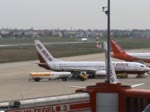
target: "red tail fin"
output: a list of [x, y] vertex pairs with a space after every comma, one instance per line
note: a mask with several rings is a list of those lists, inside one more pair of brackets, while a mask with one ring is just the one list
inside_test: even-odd
[[38, 52], [37, 52], [40, 63], [46, 63], [46, 62]]
[[44, 68], [50, 70], [50, 68], [47, 64], [46, 62], [38, 52], [37, 52], [40, 63], [38, 63], [39, 66]]
[[116, 41], [112, 39], [111, 42], [112, 49], [114, 54], [126, 53], [125, 52], [119, 45], [118, 45]]

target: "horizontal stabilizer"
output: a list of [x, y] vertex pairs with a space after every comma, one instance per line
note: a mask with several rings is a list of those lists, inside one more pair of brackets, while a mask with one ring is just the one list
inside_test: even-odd
[[39, 65], [48, 65], [45, 63], [36, 63]]

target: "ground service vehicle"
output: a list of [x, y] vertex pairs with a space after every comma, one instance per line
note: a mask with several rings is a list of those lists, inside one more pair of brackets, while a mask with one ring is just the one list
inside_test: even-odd
[[30, 75], [30, 80], [33, 80], [37, 82], [43, 79], [53, 80], [58, 79], [62, 79], [62, 81], [67, 81], [67, 79], [68, 79], [72, 76], [71, 72], [31, 72]]
[[88, 79], [88, 74], [85, 72], [77, 72], [73, 73], [73, 74], [71, 78], [72, 79], [79, 80], [83, 81]]

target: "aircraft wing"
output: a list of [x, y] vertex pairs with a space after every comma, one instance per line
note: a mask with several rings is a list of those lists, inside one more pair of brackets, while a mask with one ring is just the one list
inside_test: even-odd
[[37, 63], [39, 66], [49, 70], [50, 69], [47, 63]]
[[45, 63], [36, 63], [39, 65], [48, 65]]

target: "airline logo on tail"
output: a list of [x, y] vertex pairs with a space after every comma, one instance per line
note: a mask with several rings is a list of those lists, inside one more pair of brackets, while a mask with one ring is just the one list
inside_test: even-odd
[[112, 47], [114, 54], [123, 53], [124, 52], [116, 42], [115, 40], [111, 40]]
[[48, 51], [44, 46], [39, 40], [35, 40], [35, 45], [38, 52], [39, 57], [43, 60], [47, 61], [45, 62], [52, 61], [52, 57], [53, 58], [49, 53]]
[[41, 50], [42, 54], [46, 57], [47, 60], [51, 61], [52, 60], [48, 53], [44, 50], [46, 49], [42, 49], [44, 48], [39, 44], [37, 44], [37, 47]]

